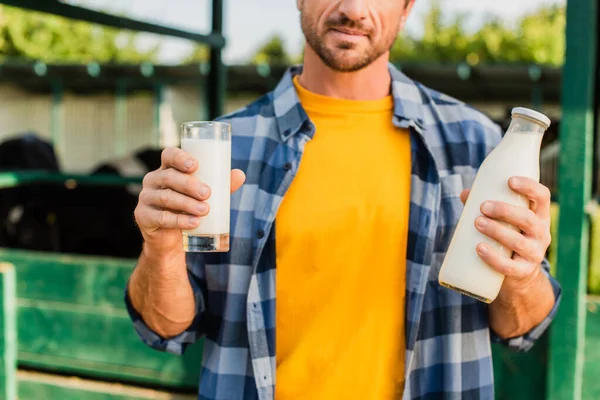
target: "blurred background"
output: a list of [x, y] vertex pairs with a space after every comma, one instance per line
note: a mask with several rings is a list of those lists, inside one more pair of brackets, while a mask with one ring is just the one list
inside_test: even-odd
[[[123, 307], [123, 289], [140, 250], [141, 238], [132, 217], [143, 174], [158, 167], [162, 147], [178, 145], [179, 123], [207, 119], [238, 109], [274, 88], [288, 65], [302, 63], [303, 39], [295, 0], [4, 0], [0, 4], [0, 259], [17, 272], [13, 289], [9, 272], [3, 279], [5, 293], [14, 293], [4, 299], [4, 351], [2, 398], [39, 399], [152, 399], [195, 398], [202, 354], [201, 343], [193, 345], [182, 358], [147, 350], [138, 340]], [[541, 159], [541, 179], [554, 193], [553, 222], [558, 219], [560, 137], [565, 107], [566, 1], [542, 0], [489, 2], [474, 0], [418, 0], [405, 30], [398, 38], [391, 52], [392, 62], [412, 79], [469, 103], [506, 128], [510, 120], [510, 110], [517, 105], [533, 108], [548, 115], [554, 122], [544, 138]], [[549, 373], [549, 346], [546, 336], [529, 355], [513, 354], [494, 346], [497, 399], [540, 399], [552, 397]], [[600, 320], [588, 318], [589, 351], [583, 369], [565, 373], [573, 380], [583, 380], [583, 398], [600, 398], [600, 385], [592, 378], [598, 371], [600, 332]], [[590, 260], [586, 264], [586, 294], [600, 294], [600, 259], [597, 217], [592, 213]], [[597, 17], [582, 14], [579, 34], [569, 35], [569, 41], [595, 45]], [[548, 252], [555, 272], [557, 240]], [[586, 305], [589, 314], [597, 313], [596, 302]], [[594, 107], [587, 112], [597, 113], [597, 96], [592, 93]], [[576, 319], [574, 327], [580, 337], [584, 329]], [[595, 60], [597, 49], [588, 48]], [[591, 185], [597, 188], [595, 173]]]
[[[112, 157], [128, 154], [146, 146], [177, 145], [178, 125], [183, 121], [208, 118], [205, 80], [208, 73], [210, 48], [185, 39], [124, 31], [5, 6], [1, 10], [0, 54], [3, 65], [1, 96], [6, 106], [0, 111], [0, 140], [28, 131], [52, 142], [62, 170], [70, 172], [86, 172]], [[516, 105], [530, 106], [545, 112], [556, 122], [560, 122], [560, 70], [564, 56], [565, 4], [557, 1], [537, 0], [524, 3], [513, 0], [486, 4], [476, 1], [418, 1], [405, 31], [392, 49], [392, 61], [414, 79], [474, 105], [502, 124], [508, 121], [510, 108]], [[224, 2], [224, 35], [228, 40], [222, 56], [229, 72], [223, 112], [229, 112], [248, 103], [273, 87], [289, 64], [302, 62], [303, 39], [294, 0], [230, 0]], [[65, 2], [150, 22], [201, 32], [211, 31], [211, 1], [72, 0]]]

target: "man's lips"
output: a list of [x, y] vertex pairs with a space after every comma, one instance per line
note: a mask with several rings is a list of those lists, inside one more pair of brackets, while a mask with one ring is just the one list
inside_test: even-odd
[[347, 35], [356, 36], [368, 36], [368, 34], [362, 31], [344, 27], [332, 27], [331, 30], [337, 32]]

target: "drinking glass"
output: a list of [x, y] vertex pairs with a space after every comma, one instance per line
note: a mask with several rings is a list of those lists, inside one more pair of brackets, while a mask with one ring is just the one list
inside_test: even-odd
[[211, 188], [211, 194], [207, 202], [210, 207], [208, 215], [200, 218], [199, 226], [191, 230], [183, 230], [183, 247], [186, 252], [229, 252], [231, 165], [231, 124], [222, 122], [210, 121], [183, 122], [181, 132], [181, 148], [197, 159], [198, 167], [193, 175]]

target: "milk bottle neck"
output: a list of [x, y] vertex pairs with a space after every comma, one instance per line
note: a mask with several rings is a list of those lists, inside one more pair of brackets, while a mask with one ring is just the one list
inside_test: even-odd
[[506, 132], [505, 136], [512, 135], [528, 135], [537, 137], [542, 138], [547, 128], [539, 123], [524, 117], [513, 117], [510, 126]]
[[539, 165], [539, 156], [541, 149], [542, 141], [545, 130], [545, 127], [537, 123], [521, 118], [513, 118], [511, 123], [497, 149], [498, 153], [502, 155], [497, 157], [508, 157], [510, 158], [519, 157], [523, 160], [536, 160], [534, 164]]

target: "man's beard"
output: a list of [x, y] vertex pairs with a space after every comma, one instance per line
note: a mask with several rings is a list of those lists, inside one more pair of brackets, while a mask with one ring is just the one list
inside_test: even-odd
[[[307, 43], [316, 53], [325, 65], [335, 71], [348, 73], [358, 71], [368, 66], [383, 55], [386, 52], [390, 50], [396, 40], [396, 35], [391, 35], [387, 38], [385, 45], [369, 47], [363, 54], [350, 60], [346, 60], [341, 57], [336, 57], [336, 51], [327, 47], [322, 39], [317, 34], [316, 28], [310, 21], [304, 12], [301, 12], [301, 24]], [[325, 26], [329, 29], [337, 27], [344, 27], [358, 30], [365, 33], [366, 37], [370, 39], [370, 31], [366, 29], [359, 23], [352, 21], [345, 17], [335, 20], [328, 20]], [[337, 46], [337, 50], [349, 50], [353, 48], [354, 43], [342, 43]]]

